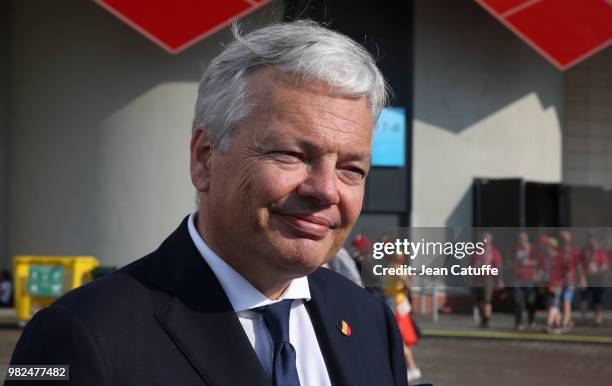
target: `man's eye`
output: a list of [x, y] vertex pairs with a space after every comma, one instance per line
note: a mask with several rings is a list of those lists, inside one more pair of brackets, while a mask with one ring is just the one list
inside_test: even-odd
[[302, 160], [303, 158], [302, 154], [297, 152], [289, 151], [274, 151], [270, 153], [272, 157], [282, 162], [297, 162]]
[[358, 167], [350, 166], [343, 169], [343, 173], [348, 177], [354, 180], [360, 180], [365, 178], [367, 173], [362, 169]]

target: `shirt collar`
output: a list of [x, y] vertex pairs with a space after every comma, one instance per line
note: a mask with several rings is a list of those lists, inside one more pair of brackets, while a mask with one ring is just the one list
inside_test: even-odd
[[194, 223], [197, 211], [189, 215], [188, 224], [188, 228], [190, 236], [196, 247], [205, 261], [210, 267], [219, 281], [231, 304], [235, 312], [238, 312], [263, 306], [287, 299], [303, 299], [308, 302], [311, 298], [307, 277], [303, 277], [292, 280], [289, 286], [278, 300], [273, 300], [269, 299], [257, 289], [241, 275], [215, 253], [205, 242], [198, 232]]

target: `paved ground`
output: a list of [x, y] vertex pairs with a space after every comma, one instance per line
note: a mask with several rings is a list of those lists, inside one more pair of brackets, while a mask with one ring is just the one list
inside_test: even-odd
[[437, 386], [556, 386], [606, 386], [612, 384], [612, 345], [545, 342], [528, 342], [520, 341], [448, 338], [432, 338], [424, 337], [413, 352], [416, 360], [423, 373], [423, 377], [418, 383], [430, 382]]
[[536, 316], [537, 325], [522, 332], [514, 331], [513, 316], [508, 314], [494, 314], [490, 329], [480, 329], [470, 315], [440, 315], [437, 323], [426, 317], [416, 317], [425, 336], [414, 350], [415, 358], [424, 375], [420, 383], [430, 382], [437, 386], [445, 385], [496, 386], [549, 386], [595, 386], [612, 384], [612, 314], [607, 313], [603, 326], [597, 327], [589, 320], [581, 322], [579, 313], [573, 314], [577, 324], [569, 333], [561, 335], [549, 335], [542, 332], [545, 314], [541, 312]]

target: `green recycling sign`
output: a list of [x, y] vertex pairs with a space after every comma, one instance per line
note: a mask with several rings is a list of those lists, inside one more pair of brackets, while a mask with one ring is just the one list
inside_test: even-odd
[[64, 281], [65, 275], [64, 268], [60, 266], [42, 265], [31, 265], [29, 268], [28, 283], [28, 287], [27, 285], [29, 295], [34, 296], [58, 297], [64, 293]]

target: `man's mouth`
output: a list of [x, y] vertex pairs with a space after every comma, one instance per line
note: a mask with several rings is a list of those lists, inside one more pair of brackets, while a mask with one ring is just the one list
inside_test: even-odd
[[295, 231], [309, 238], [317, 239], [321, 239], [325, 237], [331, 229], [335, 228], [334, 222], [327, 218], [319, 215], [296, 213], [284, 213], [276, 212], [275, 214], [280, 218]]

